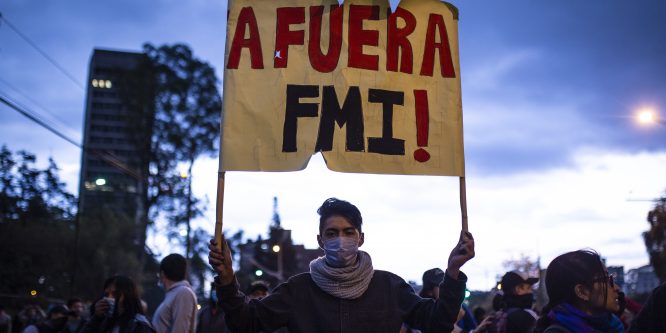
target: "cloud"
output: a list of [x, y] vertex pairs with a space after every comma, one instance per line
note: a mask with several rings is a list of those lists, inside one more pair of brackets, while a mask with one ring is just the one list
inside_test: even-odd
[[[467, 190], [470, 230], [475, 234], [478, 256], [463, 269], [470, 277], [470, 286], [474, 289], [492, 288], [496, 274], [502, 274], [502, 261], [523, 254], [536, 258], [540, 256], [544, 267], [556, 256], [564, 252], [584, 248], [594, 248], [607, 258], [610, 265], [625, 265], [626, 269], [643, 265], [648, 261], [640, 234], [648, 228], [645, 215], [653, 203], [626, 201], [632, 196], [652, 198], [663, 193], [666, 176], [661, 172], [666, 162], [666, 154], [610, 152], [593, 148], [579, 148], [573, 154], [571, 165], [535, 170], [513, 175], [467, 174]], [[321, 158], [315, 156], [307, 169], [299, 172], [275, 173], [228, 172], [226, 176], [224, 224], [231, 231], [243, 228], [250, 239], [266, 232], [272, 215], [272, 197], [278, 195], [283, 226], [291, 230], [295, 241], [314, 249], [318, 223], [317, 208], [326, 197], [336, 196], [356, 204], [363, 214], [366, 243], [363, 248], [371, 254], [376, 268], [390, 270], [407, 279], [418, 281], [422, 272], [428, 268], [445, 266], [448, 253], [456, 241], [460, 224], [458, 181], [455, 177], [399, 176], [336, 173], [327, 170]], [[214, 203], [216, 160], [197, 162], [195, 173], [195, 194], [207, 193]], [[204, 225], [212, 233], [214, 217], [212, 208]]]

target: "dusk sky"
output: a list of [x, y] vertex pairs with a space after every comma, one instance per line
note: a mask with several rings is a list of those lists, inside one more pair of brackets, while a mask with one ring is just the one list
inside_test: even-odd
[[[653, 203], [648, 200], [662, 196], [666, 187], [666, 125], [641, 126], [633, 119], [640, 109], [649, 107], [666, 118], [666, 2], [661, 0], [451, 1], [460, 11], [459, 30], [469, 224], [476, 241], [477, 256], [462, 269], [468, 274], [470, 289], [491, 289], [502, 270], [502, 261], [528, 255], [546, 265], [559, 253], [589, 247], [601, 253], [610, 265], [624, 265], [626, 270], [649, 263], [641, 235], [649, 226], [645, 218]], [[185, 43], [191, 46], [196, 56], [215, 66], [220, 82], [223, 78], [226, 17], [226, 1], [65, 1], [4, 0], [0, 4], [1, 15], [74, 78], [67, 77], [4, 22], [0, 20], [0, 96], [7, 96], [33, 111], [76, 141], [81, 141], [88, 64], [94, 48], [140, 51], [143, 44]], [[371, 254], [375, 268], [389, 270], [409, 280], [419, 281], [423, 271], [436, 266], [443, 267], [461, 229], [457, 177], [345, 174], [328, 171], [318, 154], [305, 171], [286, 173], [228, 172], [225, 193], [225, 230], [243, 229], [253, 239], [267, 231], [272, 214], [272, 197], [277, 195], [284, 228], [292, 229], [295, 241], [315, 248], [318, 217], [315, 210], [327, 197], [337, 197], [355, 203], [363, 213], [366, 242], [362, 248]], [[72, 194], [78, 192], [80, 150], [0, 103], [0, 142], [15, 152], [22, 149], [35, 153], [43, 165], [53, 156]], [[196, 223], [213, 233], [217, 159], [198, 160], [194, 175], [195, 191], [210, 201], [208, 215]], [[163, 255], [182, 249], [170, 247], [158, 223], [150, 242]]]

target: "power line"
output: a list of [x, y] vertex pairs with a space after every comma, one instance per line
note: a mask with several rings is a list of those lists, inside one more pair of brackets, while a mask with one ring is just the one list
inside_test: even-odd
[[[34, 99], [29, 96], [14, 86], [10, 83], [0, 77], [0, 82], [8, 87], [13, 90], [24, 98], [31, 102], [40, 109], [46, 112], [50, 116], [60, 124], [57, 124], [66, 129], [71, 133], [79, 134], [77, 130], [72, 129], [68, 124], [55, 113], [49, 110]], [[25, 109], [25, 105], [23, 108]], [[17, 102], [14, 103], [18, 104]]]
[[18, 35], [31, 46], [43, 56], [66, 76], [81, 89], [85, 91], [84, 85], [81, 83], [71, 74], [63, 67], [60, 65], [51, 57], [24, 34], [20, 31], [12, 24], [8, 21], [4, 15], [0, 11], [0, 21], [4, 21], [8, 27], [9, 27]]
[[1, 102], [13, 109], [34, 122], [45, 128], [54, 134], [81, 149], [83, 149], [82, 145], [70, 138], [42, 120], [32, 113], [21, 108], [15, 103], [8, 100], [4, 97], [0, 95], [0, 102]]
[[46, 121], [39, 119], [39, 117], [28, 110], [20, 107], [14, 102], [8, 100], [6, 96], [0, 95], [0, 102], [1, 102], [44, 128], [73, 145], [81, 149], [97, 156], [114, 167], [120, 170], [126, 174], [140, 181], [141, 177], [136, 171], [131, 169], [114, 156], [108, 153], [88, 148], [65, 135], [49, 124]]

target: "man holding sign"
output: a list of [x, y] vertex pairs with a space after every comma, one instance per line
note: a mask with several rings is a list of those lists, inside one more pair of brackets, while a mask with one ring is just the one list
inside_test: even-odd
[[320, 217], [318, 243], [326, 255], [310, 262], [310, 272], [294, 276], [276, 288], [272, 294], [261, 300], [250, 300], [241, 292], [233, 271], [231, 255], [226, 241], [222, 240], [222, 249], [218, 248], [216, 241], [211, 240], [209, 262], [218, 275], [215, 279], [218, 297], [227, 317], [227, 325], [235, 332], [272, 332], [284, 326], [292, 333], [307, 332], [399, 332], [402, 322], [423, 332], [451, 332], [464, 297], [465, 285], [467, 278], [459, 269], [474, 256], [474, 241], [470, 232], [461, 232], [460, 240], [450, 254], [444, 280], [440, 285], [440, 298], [436, 300], [420, 298], [403, 279], [393, 273], [373, 269], [370, 254], [357, 249], [365, 242], [360, 211], [348, 201], [331, 198], [326, 200], [318, 210]]

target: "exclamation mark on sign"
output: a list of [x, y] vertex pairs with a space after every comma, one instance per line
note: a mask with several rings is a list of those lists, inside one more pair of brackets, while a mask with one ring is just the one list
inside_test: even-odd
[[[428, 147], [429, 124], [429, 120], [428, 99], [426, 90], [414, 90], [417, 137], [417, 147]], [[430, 155], [424, 148], [418, 148], [414, 153], [414, 159], [419, 162], [423, 163], [430, 159]]]

